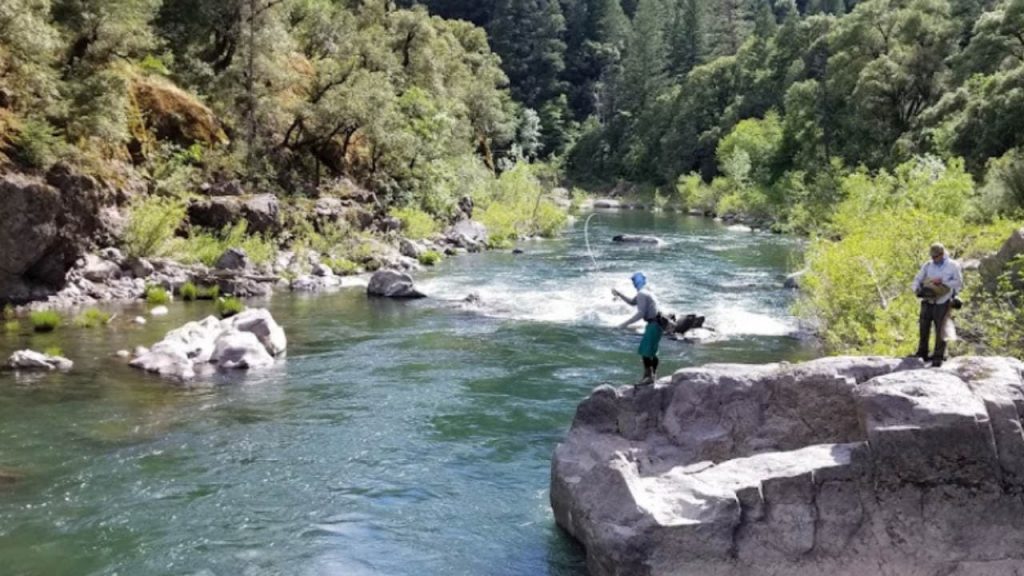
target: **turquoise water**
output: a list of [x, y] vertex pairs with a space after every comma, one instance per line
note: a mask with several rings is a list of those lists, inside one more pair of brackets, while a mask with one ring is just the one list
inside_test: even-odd
[[[779, 287], [800, 249], [794, 241], [683, 216], [601, 212], [590, 220], [586, 237], [582, 218], [560, 240], [522, 243], [523, 254], [494, 252], [451, 259], [416, 280], [432, 298], [415, 302], [369, 301], [359, 287], [317, 296], [277, 295], [267, 305], [289, 335], [289, 357], [270, 372], [227, 376], [187, 389], [129, 369], [112, 353], [158, 340], [165, 331], [212, 312], [207, 303], [173, 304], [170, 315], [140, 327], [127, 322], [143, 308], [122, 309], [110, 329], [66, 329], [49, 336], [0, 335], [0, 352], [57, 345], [77, 363], [73, 373], [25, 377], [0, 374], [0, 573], [18, 575], [420, 575], [584, 575], [582, 551], [554, 526], [547, 495], [551, 452], [569, 426], [577, 403], [601, 382], [630, 383], [640, 377], [639, 334], [612, 328], [632, 311], [612, 300], [611, 287], [627, 291], [631, 272], [644, 270], [665, 308], [705, 314], [717, 333], [706, 343], [662, 342], [662, 372], [713, 361], [756, 362], [806, 358], [814, 354], [788, 311], [791, 296]], [[610, 236], [623, 233], [655, 233], [668, 243], [660, 249], [611, 244]], [[479, 305], [461, 302], [470, 292], [479, 296]]]

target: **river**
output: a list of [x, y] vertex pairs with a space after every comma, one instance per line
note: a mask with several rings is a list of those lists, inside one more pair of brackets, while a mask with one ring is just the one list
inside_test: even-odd
[[[709, 362], [757, 362], [807, 359], [816, 353], [789, 312], [792, 295], [780, 287], [800, 252], [797, 241], [676, 214], [598, 213], [586, 224], [582, 217], [559, 240], [524, 242], [521, 255], [503, 251], [446, 259], [438, 268], [417, 275], [417, 285], [432, 298], [413, 302], [369, 300], [359, 287], [316, 296], [278, 294], [267, 305], [289, 336], [288, 359], [265, 373], [227, 375], [188, 389], [130, 369], [112, 353], [159, 340], [166, 331], [212, 312], [210, 303], [172, 303], [171, 314], [140, 327], [128, 322], [143, 306], [122, 308], [112, 327], [90, 330], [67, 327], [48, 335], [0, 335], [2, 358], [17, 348], [59, 346], [77, 364], [70, 374], [0, 375], [0, 469], [20, 479], [0, 484], [0, 573], [14, 575], [347, 575], [522, 575], [579, 576], [585, 574], [582, 551], [554, 525], [547, 494], [551, 452], [570, 425], [577, 403], [600, 383], [633, 383], [641, 376], [637, 333], [613, 328], [633, 311], [610, 296], [612, 286], [631, 294], [629, 275], [644, 270], [665, 309], [703, 314], [718, 333], [703, 344], [662, 341], [661, 373]], [[667, 242], [660, 248], [612, 244], [612, 234], [655, 234]], [[480, 303], [461, 302], [474, 292]]]

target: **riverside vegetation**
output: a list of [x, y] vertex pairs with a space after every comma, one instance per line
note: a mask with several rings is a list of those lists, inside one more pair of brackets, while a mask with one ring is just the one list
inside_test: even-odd
[[[242, 247], [255, 264], [270, 262], [280, 248], [317, 253], [350, 269], [369, 264], [385, 219], [397, 220], [407, 238], [430, 237], [458, 217], [460, 198], [471, 198], [496, 247], [522, 236], [555, 234], [566, 216], [543, 192], [560, 181], [641, 194], [657, 206], [669, 204], [724, 216], [738, 215], [811, 238], [801, 313], [817, 323], [830, 352], [905, 352], [914, 336], [915, 301], [905, 288], [929, 242], [942, 240], [960, 260], [993, 252], [1021, 222], [1024, 203], [1024, 39], [1024, 0], [400, 0], [252, 0], [164, 2], [157, 0], [12, 0], [0, 6], [0, 167], [37, 175], [64, 164], [116, 186], [141, 179], [144, 190], [122, 202], [127, 213], [118, 242], [128, 256], [162, 256], [209, 264], [229, 247]], [[965, 336], [974, 347], [994, 353], [1024, 354], [1020, 264], [1010, 264], [995, 283], [968, 276]], [[189, 207], [210, 194], [270, 193], [284, 201], [283, 229], [257, 230], [243, 219], [213, 227], [188, 226]], [[345, 217], [322, 226], [309, 218], [316, 197], [356, 201], [376, 225]]]

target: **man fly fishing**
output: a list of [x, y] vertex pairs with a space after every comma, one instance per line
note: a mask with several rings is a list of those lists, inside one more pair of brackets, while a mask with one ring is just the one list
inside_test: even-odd
[[626, 303], [637, 307], [637, 313], [618, 327], [625, 328], [642, 319], [647, 323], [638, 351], [643, 360], [644, 374], [638, 385], [652, 384], [655, 380], [659, 360], [657, 355], [660, 341], [663, 333], [663, 329], [659, 322], [659, 306], [655, 297], [647, 288], [647, 279], [643, 273], [639, 272], [632, 275], [631, 280], [637, 292], [636, 296], [631, 298], [624, 295], [616, 289], [612, 289], [613, 295], [621, 299]]

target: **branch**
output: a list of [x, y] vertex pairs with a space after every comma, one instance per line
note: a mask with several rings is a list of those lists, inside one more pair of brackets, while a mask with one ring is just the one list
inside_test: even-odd
[[868, 272], [875, 286], [883, 310], [887, 310], [889, 305], [888, 299], [886, 297], [879, 282], [872, 265], [865, 257], [859, 257], [860, 260]]

